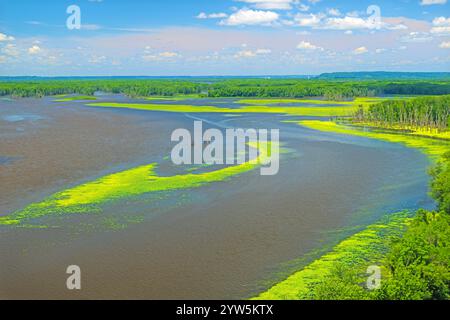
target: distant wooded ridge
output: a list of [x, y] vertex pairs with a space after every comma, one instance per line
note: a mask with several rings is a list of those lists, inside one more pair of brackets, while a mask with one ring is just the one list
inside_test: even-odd
[[355, 80], [359, 79], [362, 80], [366, 79], [371, 80], [400, 80], [441, 79], [450, 79], [450, 72], [399, 72], [377, 71], [362, 71], [358, 72], [339, 72], [323, 73], [319, 75], [269, 75], [227, 76], [47, 76], [0, 76], [0, 81], [8, 82], [9, 81], [59, 80], [75, 79], [76, 80], [103, 80], [120, 79], [124, 80], [129, 79], [149, 79], [160, 80], [169, 79], [211, 81], [229, 79], [311, 79], [334, 80], [343, 80], [348, 79]]
[[450, 72], [391, 72], [380, 71], [376, 72], [343, 72], [323, 73], [316, 78], [323, 79], [384, 79], [386, 80], [389, 79], [446, 79], [450, 78]]

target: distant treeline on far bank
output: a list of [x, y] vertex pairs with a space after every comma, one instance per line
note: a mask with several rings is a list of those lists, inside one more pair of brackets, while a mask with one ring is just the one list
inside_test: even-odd
[[268, 97], [291, 98], [314, 97], [324, 97], [331, 100], [342, 100], [357, 97], [379, 96], [386, 95], [439, 95], [450, 94], [450, 73], [403, 73], [381, 72], [361, 72], [357, 73], [333, 73], [310, 77], [306, 76], [274, 77], [156, 77], [76, 77], [72, 78], [6, 77], [0, 78], [0, 95], [18, 97], [37, 97], [66, 94], [73, 94], [92, 95], [96, 92], [119, 93], [134, 97], [163, 96], [196, 95], [200, 97]]

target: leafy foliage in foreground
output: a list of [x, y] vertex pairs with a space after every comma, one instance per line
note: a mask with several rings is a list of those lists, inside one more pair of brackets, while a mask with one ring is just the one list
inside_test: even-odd
[[311, 298], [316, 299], [363, 299], [398, 300], [450, 299], [450, 153], [447, 153], [439, 164], [431, 170], [432, 180], [432, 193], [439, 205], [439, 212], [431, 212], [421, 209], [417, 212], [415, 217], [411, 222], [403, 236], [393, 241], [383, 265], [383, 276], [381, 289], [372, 291], [366, 290], [363, 285], [364, 281], [363, 270], [346, 266], [336, 266], [329, 277], [312, 289]]
[[443, 160], [434, 167], [430, 172], [430, 173], [433, 178], [431, 186], [432, 188], [432, 193], [433, 197], [437, 200], [439, 205], [439, 209], [450, 215], [450, 151], [443, 156]]
[[379, 299], [400, 300], [450, 299], [450, 216], [444, 212], [430, 212], [423, 210], [419, 210], [415, 218], [404, 235], [398, 242], [394, 243], [388, 255], [386, 265], [391, 276], [388, 281], [384, 281], [381, 289], [377, 292], [375, 297]]
[[[450, 299], [450, 154], [448, 144], [443, 140], [417, 137], [412, 134], [401, 134], [382, 131], [365, 131], [331, 122], [302, 120], [299, 124], [313, 129], [367, 137], [401, 143], [421, 150], [431, 158], [439, 162], [429, 171], [432, 178], [431, 192], [438, 205], [438, 212], [419, 210], [413, 219], [399, 216], [394, 225], [392, 221], [383, 221], [376, 225], [371, 225], [361, 232], [350, 237], [339, 243], [333, 250], [260, 295], [256, 299], [312, 299], [341, 300], [364, 299], [384, 300], [415, 299]], [[368, 279], [367, 266], [377, 264], [381, 266], [382, 277], [381, 288], [372, 291], [367, 289], [366, 283]], [[381, 230], [387, 231], [383, 234], [374, 229]], [[401, 228], [402, 223], [406, 229]], [[393, 218], [392, 213], [388, 218]]]

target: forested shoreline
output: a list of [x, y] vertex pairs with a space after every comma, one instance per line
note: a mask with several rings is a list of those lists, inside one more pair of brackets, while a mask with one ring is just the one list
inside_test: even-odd
[[390, 100], [371, 105], [366, 111], [362, 106], [354, 116], [354, 121], [360, 122], [364, 122], [384, 127], [394, 127], [398, 129], [412, 129], [445, 131], [450, 129], [450, 95], [435, 97], [421, 97], [409, 100]]
[[227, 79], [223, 80], [211, 79], [186, 80], [162, 79], [153, 80], [145, 79], [111, 79], [81, 80], [76, 79], [72, 80], [48, 80], [14, 81], [0, 82], [0, 96], [27, 97], [39, 97], [66, 94], [92, 95], [96, 92], [120, 93], [132, 97], [194, 95], [201, 97], [228, 97], [285, 98], [323, 97], [330, 100], [340, 100], [351, 99], [355, 97], [368, 97], [386, 95], [439, 95], [450, 94], [450, 80], [339, 80], [295, 79]]
[[[312, 290], [313, 299], [363, 299], [386, 300], [443, 300], [450, 299], [450, 151], [447, 151], [429, 171], [431, 177], [430, 194], [435, 200], [437, 204], [436, 210], [430, 211], [419, 209], [415, 214], [402, 236], [391, 241], [386, 257], [381, 263], [385, 275], [380, 289], [372, 291], [366, 290], [362, 285], [355, 285], [360, 276], [356, 270], [336, 268], [327, 280]], [[450, 131], [450, 95], [438, 97], [421, 97], [409, 100], [394, 100], [384, 101], [370, 106], [366, 112], [362, 107], [353, 118], [353, 122], [363, 122], [385, 128]]]
[[330, 275], [323, 281], [312, 288], [310, 294], [312, 299], [339, 300], [356, 299], [367, 300], [443, 300], [450, 299], [450, 151], [442, 157], [441, 161], [429, 171], [432, 177], [431, 192], [438, 205], [435, 211], [429, 211], [422, 209], [418, 210], [401, 237], [396, 238], [390, 242], [389, 249], [381, 263], [383, 273], [380, 289], [370, 291], [365, 288], [365, 280], [357, 266], [350, 268], [337, 265]]
[[[450, 128], [450, 95], [387, 100], [367, 106], [361, 105], [352, 118], [345, 118], [334, 121], [309, 121], [326, 124], [315, 126], [305, 126], [314, 130], [361, 136], [395, 142], [399, 142], [411, 147], [416, 147], [429, 156], [435, 163], [429, 171], [431, 177], [430, 194], [435, 200], [437, 205], [435, 210], [431, 211], [420, 209], [415, 212], [404, 212], [388, 214], [385, 218], [389, 221], [377, 223], [339, 243], [333, 250], [262, 294], [257, 298], [329, 300], [445, 300], [450, 299], [450, 153], [447, 134]], [[367, 270], [368, 265], [377, 265], [381, 271], [381, 287], [372, 290], [367, 287], [368, 275]], [[436, 136], [419, 137], [414, 134], [423, 134], [428, 130], [439, 131]], [[391, 139], [391, 137], [407, 137], [408, 143], [401, 139]], [[406, 215], [397, 221], [397, 215]], [[307, 121], [301, 121], [304, 126]]]

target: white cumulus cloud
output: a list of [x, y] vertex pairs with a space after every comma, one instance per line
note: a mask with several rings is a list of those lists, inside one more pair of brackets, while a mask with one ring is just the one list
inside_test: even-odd
[[20, 54], [19, 50], [16, 46], [15, 44], [8, 44], [3, 48], [2, 47], [1, 52], [6, 55], [9, 56], [14, 57], [18, 57]]
[[37, 54], [41, 52], [42, 50], [38, 45], [34, 45], [28, 49], [28, 53], [31, 55]]
[[304, 12], [309, 11], [310, 7], [310, 6], [304, 4], [300, 4], [298, 7], [299, 11]]
[[213, 13], [207, 14], [203, 12], [200, 12], [196, 17], [196, 18], [201, 19], [215, 19], [226, 18], [228, 15], [225, 13]]
[[309, 42], [305, 41], [301, 41], [297, 46], [297, 49], [302, 50], [323, 50], [323, 48], [315, 45]]
[[330, 8], [332, 9], [328, 9], [327, 13], [329, 14], [327, 15], [334, 16], [340, 16], [341, 14], [339, 10], [334, 8]]
[[410, 32], [410, 33], [406, 35], [401, 38], [401, 42], [419, 43], [428, 42], [432, 40], [433, 38], [430, 34], [423, 32]]
[[165, 58], [171, 58], [178, 57], [179, 55], [179, 54], [175, 52], [165, 51], [167, 52], [163, 52], [158, 55]]
[[447, 0], [421, 0], [420, 4], [423, 5], [429, 5], [442, 4], [446, 4], [447, 2]]
[[377, 27], [374, 22], [368, 19], [363, 19], [363, 18], [347, 16], [343, 18], [328, 18], [324, 27], [326, 29], [340, 30], [359, 29], [372, 29]]
[[236, 58], [251, 58], [263, 55], [271, 54], [269, 53], [273, 52], [269, 49], [259, 48], [261, 49], [251, 50], [243, 50], [238, 52], [233, 56]]
[[304, 14], [300, 13], [294, 16], [295, 25], [305, 27], [309, 27], [315, 29], [338, 30], [358, 30], [367, 29], [371, 30], [376, 29], [399, 30], [403, 30], [408, 28], [402, 23], [389, 23], [385, 22], [380, 19], [367, 18], [367, 19], [360, 17], [347, 15], [342, 17], [340, 16], [340, 12], [336, 9], [329, 9], [328, 16], [322, 13], [314, 14]]
[[305, 27], [318, 27], [321, 23], [322, 16], [314, 14], [305, 15], [303, 14], [297, 14], [294, 19], [296, 21], [297, 25]]
[[269, 54], [271, 53], [271, 50], [269, 49], [258, 49], [254, 52], [258, 55], [262, 55]]
[[248, 3], [248, 4], [257, 9], [274, 10], [288, 10], [292, 9], [292, 4], [298, 2], [297, 0], [238, 0], [236, 1], [243, 2]]
[[438, 35], [445, 35], [450, 34], [450, 18], [447, 18], [442, 16], [435, 18], [432, 22], [433, 26], [430, 31], [432, 33]]
[[226, 20], [222, 20], [221, 24], [226, 25], [232, 26], [243, 25], [269, 25], [273, 23], [279, 19], [279, 15], [275, 12], [271, 11], [267, 11], [246, 9], [242, 9], [230, 15]]
[[0, 33], [0, 42], [5, 41], [11, 41], [15, 40], [15, 38], [11, 36], [5, 35], [7, 34]]
[[242, 50], [235, 54], [234, 58], [247, 58], [256, 57], [256, 53], [250, 50]]
[[432, 22], [434, 26], [450, 26], [450, 18], [446, 18], [442, 16], [440, 17], [438, 17], [432, 20], [434, 21]]
[[147, 45], [145, 52], [145, 54], [141, 58], [145, 61], [172, 61], [177, 58], [180, 58], [181, 56], [179, 53], [171, 51], [157, 52], [151, 52], [151, 48]]
[[353, 50], [353, 53], [357, 55], [367, 53], [368, 51], [368, 49], [366, 47], [362, 46], [363, 47], [359, 47]]

